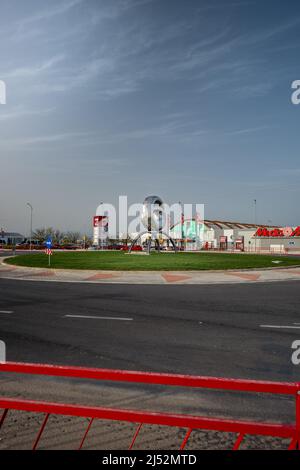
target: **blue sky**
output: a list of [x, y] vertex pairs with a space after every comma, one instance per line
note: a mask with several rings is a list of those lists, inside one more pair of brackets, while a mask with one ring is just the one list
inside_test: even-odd
[[91, 230], [91, 216], [101, 201], [116, 203], [119, 194], [127, 194], [130, 202], [140, 202], [148, 194], [157, 194], [170, 203], [178, 201], [205, 203], [206, 217], [253, 222], [253, 198], [257, 199], [257, 218], [262, 223], [300, 225], [298, 204], [300, 167], [298, 138], [300, 127], [300, 107], [291, 104], [291, 83], [300, 78], [300, 3], [296, 1], [266, 0], [53, 0], [0, 0], [0, 77], [7, 85], [7, 105], [0, 105], [0, 226], [8, 230], [28, 231], [27, 200], [34, 205], [35, 226], [51, 225], [63, 229]]

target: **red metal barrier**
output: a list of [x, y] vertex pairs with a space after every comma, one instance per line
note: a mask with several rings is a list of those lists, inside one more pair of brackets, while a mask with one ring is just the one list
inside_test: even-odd
[[129, 447], [132, 449], [143, 424], [149, 424], [185, 428], [187, 432], [179, 449], [184, 449], [193, 430], [197, 429], [236, 433], [237, 437], [233, 449], [238, 450], [246, 434], [247, 435], [255, 435], [270, 436], [290, 439], [289, 450], [300, 449], [300, 383], [274, 382], [230, 379], [172, 374], [165, 374], [90, 368], [57, 366], [40, 364], [7, 363], [0, 364], [0, 371], [26, 374], [43, 375], [57, 377], [76, 378], [147, 384], [153, 384], [233, 391], [274, 394], [279, 395], [289, 395], [294, 397], [296, 406], [294, 423], [288, 424], [236, 420], [146, 411], [139, 410], [116, 409], [17, 399], [4, 397], [0, 398], [0, 408], [4, 409], [0, 422], [0, 429], [4, 423], [9, 410], [15, 410], [41, 413], [45, 413], [45, 418], [34, 442], [33, 450], [36, 449], [51, 414], [67, 416], [85, 417], [90, 419], [79, 446], [81, 450], [94, 420], [99, 419], [136, 423], [137, 427]]

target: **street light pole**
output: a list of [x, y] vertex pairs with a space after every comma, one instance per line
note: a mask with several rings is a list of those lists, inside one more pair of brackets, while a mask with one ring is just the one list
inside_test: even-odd
[[[254, 219], [255, 229], [257, 228], [256, 225], [257, 224], [256, 217], [257, 219], [256, 215], [256, 211], [257, 201], [258, 200], [254, 199]], [[257, 247], [256, 244], [256, 235], [255, 237], [255, 254], [256, 252]]]
[[[100, 246], [102, 252], [103, 250], [103, 233], [102, 231], [100, 241]], [[100, 236], [99, 229], [99, 221], [98, 224], [98, 241], [99, 239], [99, 234]], [[104, 202], [100, 202], [100, 205], [104, 204], [102, 203]], [[102, 220], [104, 219], [101, 219], [101, 223], [103, 223]]]
[[30, 209], [30, 252], [32, 249], [32, 231], [33, 215], [33, 206], [29, 203], [27, 203], [27, 205]]
[[181, 228], [181, 246], [184, 250], [184, 215], [182, 203], [180, 200], [179, 203], [181, 210], [180, 218]]
[[[271, 238], [269, 238], [269, 251], [271, 254], [271, 245], [272, 243]], [[272, 220], [268, 220], [268, 224], [270, 227], [271, 229], [272, 225]]]

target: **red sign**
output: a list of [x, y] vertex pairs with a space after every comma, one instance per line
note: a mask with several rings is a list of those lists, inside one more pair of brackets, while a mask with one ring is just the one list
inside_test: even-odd
[[106, 216], [94, 216], [93, 219], [93, 226], [96, 227], [102, 227], [108, 225], [108, 217]]
[[300, 226], [299, 226], [292, 232], [291, 236], [296, 237], [300, 236]]
[[300, 237], [300, 226], [297, 227], [297, 228], [293, 230], [293, 229], [289, 227], [285, 228], [277, 228], [273, 229], [261, 228], [258, 229], [254, 236], [257, 237], [267, 237], [271, 238], [282, 237], [288, 237], [286, 238], [293, 237]]
[[99, 217], [98, 216], [94, 216], [93, 219], [93, 226], [96, 227], [98, 226], [99, 221]]

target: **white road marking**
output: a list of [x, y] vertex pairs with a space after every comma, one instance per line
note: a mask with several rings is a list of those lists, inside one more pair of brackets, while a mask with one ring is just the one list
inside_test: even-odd
[[0, 310], [0, 313], [7, 314], [13, 313], [13, 311]]
[[272, 325], [260, 325], [261, 328], [266, 328], [283, 329], [300, 329], [300, 326], [293, 326], [295, 325], [290, 326]]
[[133, 321], [133, 318], [112, 317], [98, 316], [79, 315], [65, 315], [65, 317], [72, 318], [90, 319], [109, 320], [130, 321]]

